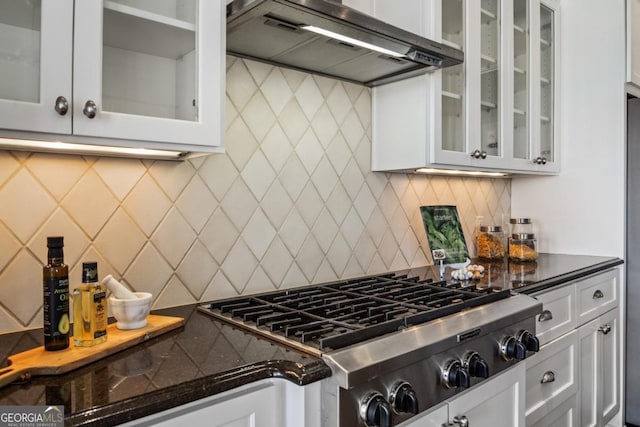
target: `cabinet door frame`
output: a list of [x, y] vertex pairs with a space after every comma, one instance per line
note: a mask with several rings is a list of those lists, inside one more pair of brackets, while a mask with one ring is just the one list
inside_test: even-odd
[[[620, 336], [619, 327], [619, 311], [617, 307], [579, 328], [579, 366], [580, 377], [578, 425], [585, 427], [604, 425], [614, 417], [619, 409], [620, 403], [619, 380], [620, 376], [619, 355]], [[605, 335], [601, 328], [607, 326], [611, 329]]]
[[[103, 0], [85, 0], [75, 3], [75, 11], [73, 85], [74, 94], [73, 135], [141, 141], [151, 141], [192, 145], [215, 146], [222, 146], [224, 127], [223, 117], [225, 105], [224, 84], [219, 83], [225, 79], [224, 63], [226, 44], [225, 25], [214, 25], [221, 22], [226, 5], [222, 2], [198, 1], [197, 23], [197, 39], [196, 43], [199, 55], [197, 68], [198, 84], [198, 121], [188, 121], [102, 111]], [[90, 119], [83, 114], [83, 107], [88, 100], [92, 100], [97, 104], [98, 112], [94, 118]]]
[[[60, 134], [71, 134], [72, 98], [72, 53], [73, 31], [73, 0], [41, 0], [40, 63], [40, 98], [38, 102], [30, 102], [0, 99], [0, 128], [24, 131], [44, 132]], [[64, 96], [69, 104], [69, 111], [63, 116], [57, 113], [54, 108], [57, 96]]]
[[[469, 425], [476, 427], [493, 426], [499, 425], [497, 420], [509, 423], [503, 425], [511, 427], [525, 427], [525, 363], [518, 364], [472, 389], [448, 401], [450, 422], [452, 422], [454, 417], [464, 415], [469, 418]], [[491, 412], [487, 403], [494, 399], [500, 399], [497, 406], [501, 407], [503, 411]], [[469, 415], [469, 410], [478, 409], [482, 412], [483, 417], [479, 420]], [[514, 401], [505, 401], [501, 393], [507, 393]]]

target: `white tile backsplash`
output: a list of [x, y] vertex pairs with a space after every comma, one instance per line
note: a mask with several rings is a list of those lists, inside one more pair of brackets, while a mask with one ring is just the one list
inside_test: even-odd
[[101, 276], [112, 274], [134, 290], [153, 292], [157, 308], [331, 280], [423, 265], [431, 262], [418, 206], [428, 204], [457, 204], [470, 249], [474, 252], [472, 234], [478, 214], [488, 222], [498, 222], [509, 217], [511, 180], [502, 180], [371, 173], [371, 91], [365, 87], [230, 57], [227, 66], [227, 152], [180, 163], [10, 152], [0, 152], [0, 333], [42, 326], [41, 268], [46, 259], [46, 236], [57, 234], [65, 236], [65, 258], [70, 266], [72, 288], [80, 281], [80, 263], [97, 259]]

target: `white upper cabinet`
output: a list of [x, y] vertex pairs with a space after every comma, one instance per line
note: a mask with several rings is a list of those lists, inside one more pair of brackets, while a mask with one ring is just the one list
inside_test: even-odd
[[626, 28], [627, 34], [627, 41], [626, 45], [627, 49], [627, 81], [640, 87], [640, 0], [627, 0], [627, 24]]
[[[533, 173], [553, 173], [558, 171], [556, 135], [555, 98], [557, 77], [555, 33], [557, 29], [557, 11], [537, 0], [430, 0], [414, 11], [403, 28], [415, 31], [422, 28], [421, 34], [464, 51], [465, 59], [463, 64], [422, 76], [373, 89], [373, 136], [372, 161], [374, 170], [413, 170], [423, 167]], [[375, 11], [378, 18], [402, 26], [397, 14], [378, 7]]]
[[[11, 36], [1, 38], [12, 42], [3, 48], [0, 71], [10, 70], [11, 78], [0, 81], [0, 127], [5, 131], [22, 131], [66, 134], [69, 141], [113, 145], [205, 151], [220, 151], [223, 137], [225, 40], [224, 3], [193, 0], [86, 0], [74, 2], [70, 0], [0, 0], [0, 31]], [[52, 139], [43, 134], [41, 139]]]
[[[0, 128], [8, 128], [17, 130], [71, 134], [71, 112], [69, 105], [72, 95], [72, 62], [73, 0], [48, 1], [44, 0], [0, 0], [0, 7], [0, 96]], [[55, 105], [58, 98], [60, 114], [56, 112]], [[66, 101], [67, 114], [61, 115], [65, 108]]]

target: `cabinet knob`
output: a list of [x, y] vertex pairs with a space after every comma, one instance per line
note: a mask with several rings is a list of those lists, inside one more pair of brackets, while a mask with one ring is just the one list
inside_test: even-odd
[[544, 384], [554, 382], [555, 380], [555, 373], [552, 371], [548, 371], [544, 373], [541, 380], [540, 379], [540, 383]]
[[453, 421], [454, 425], [461, 427], [470, 427], [469, 421], [467, 417], [463, 415], [461, 416], [455, 416], [452, 421]]
[[63, 96], [58, 96], [56, 99], [55, 106], [55, 110], [59, 115], [64, 116], [68, 111], [68, 107], [69, 107], [67, 99]]
[[90, 119], [93, 119], [96, 115], [97, 111], [97, 107], [94, 101], [90, 100], [88, 100], [85, 104], [84, 108], [83, 109], [83, 114]]
[[544, 310], [540, 315], [538, 319], [539, 322], [547, 321], [553, 319], [553, 317], [552, 313], [548, 310]]
[[611, 329], [610, 325], [606, 324], [602, 326], [597, 329], [605, 335], [608, 334], [611, 330]]
[[604, 295], [602, 291], [598, 289], [598, 290], [595, 291], [593, 295], [593, 299], [600, 299], [604, 297]]
[[476, 158], [474, 159], [479, 159], [481, 156], [481, 151], [478, 149], [477, 149], [471, 153], [471, 157]]
[[487, 157], [487, 153], [486, 151], [482, 151], [480, 155], [482, 159], [486, 159]]

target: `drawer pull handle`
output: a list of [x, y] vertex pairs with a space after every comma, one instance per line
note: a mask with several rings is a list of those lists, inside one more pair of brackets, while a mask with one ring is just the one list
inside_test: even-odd
[[595, 291], [593, 295], [593, 299], [599, 299], [604, 297], [604, 295], [602, 291], [598, 289], [598, 290]]
[[555, 380], [555, 375], [553, 371], [548, 371], [544, 373], [541, 380], [540, 379], [540, 383], [544, 384], [554, 382]]
[[606, 324], [602, 326], [597, 329], [605, 335], [608, 334], [611, 330], [611, 329], [610, 325]]
[[552, 313], [548, 310], [544, 310], [540, 315], [538, 321], [540, 322], [547, 321], [553, 319], [553, 317]]
[[461, 427], [469, 427], [469, 421], [467, 417], [463, 415], [461, 416], [455, 416], [453, 419], [454, 426], [455, 425]]

